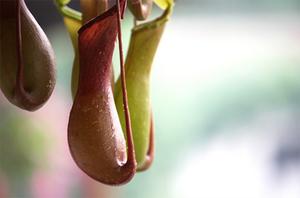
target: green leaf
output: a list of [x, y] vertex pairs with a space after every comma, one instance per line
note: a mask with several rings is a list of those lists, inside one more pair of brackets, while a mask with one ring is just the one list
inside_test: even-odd
[[74, 51], [74, 57], [72, 73], [72, 81], [71, 85], [72, 95], [74, 97], [76, 93], [79, 75], [79, 64], [78, 45], [78, 31], [81, 27], [82, 26], [82, 22], [79, 20], [78, 19], [66, 16], [64, 18], [64, 22], [67, 29], [69, 33], [72, 43]]
[[69, 33], [72, 43], [74, 51], [75, 57], [74, 57], [72, 73], [72, 82], [71, 84], [72, 94], [74, 98], [77, 88], [79, 71], [79, 67], [78, 46], [78, 30], [81, 28], [82, 24], [82, 14], [79, 12], [67, 6], [67, 4], [71, 1], [69, 0], [55, 0], [57, 8], [60, 12], [61, 14], [64, 18], [64, 22], [67, 29]]
[[78, 30], [81, 28], [82, 24], [80, 20], [76, 19], [66, 16], [64, 16], [64, 22], [67, 29], [69, 33], [74, 49], [77, 49], [78, 45], [78, 41], [77, 43], [78, 37]]

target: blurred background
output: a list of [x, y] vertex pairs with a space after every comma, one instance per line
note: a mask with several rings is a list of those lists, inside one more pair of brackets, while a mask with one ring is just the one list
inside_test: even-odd
[[[137, 174], [129, 184], [119, 187], [109, 187], [98, 183], [89, 178], [76, 167], [69, 153], [66, 139], [68, 116], [72, 103], [70, 88], [71, 69], [73, 60], [73, 51], [70, 40], [62, 21], [51, 0], [26, 0], [29, 8], [48, 36], [56, 52], [58, 81], [54, 94], [44, 108], [32, 113], [15, 108], [0, 94], [0, 198], [19, 198], [161, 198], [300, 198], [300, 14], [300, 0], [178, 0], [171, 20], [168, 24], [153, 65], [151, 88], [152, 102], [154, 110], [156, 135], [154, 164], [149, 171]], [[127, 47], [132, 20], [129, 12], [128, 19], [123, 23], [125, 45]], [[155, 8], [153, 17], [162, 12]], [[74, 0], [71, 6], [78, 7], [78, 1]]]

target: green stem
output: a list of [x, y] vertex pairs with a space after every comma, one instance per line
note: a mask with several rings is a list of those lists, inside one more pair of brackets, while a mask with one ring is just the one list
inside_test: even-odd
[[55, 4], [60, 13], [64, 16], [70, 18], [80, 21], [82, 20], [82, 16], [81, 12], [78, 11], [71, 8], [66, 5], [62, 5], [57, 3], [57, 1], [55, 1]]

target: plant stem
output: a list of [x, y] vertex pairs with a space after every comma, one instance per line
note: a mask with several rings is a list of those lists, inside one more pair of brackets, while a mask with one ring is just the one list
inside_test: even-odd
[[133, 160], [135, 161], [135, 155], [133, 142], [133, 138], [131, 124], [129, 107], [128, 102], [127, 92], [126, 83], [126, 76], [125, 72], [124, 59], [122, 43], [121, 21], [120, 4], [119, 0], [117, 0], [117, 12], [118, 34], [119, 48], [120, 64], [121, 76], [121, 80], [123, 99], [124, 111], [125, 115], [126, 131], [127, 140], [128, 152], [129, 153], [128, 157], [127, 162], [129, 162]]

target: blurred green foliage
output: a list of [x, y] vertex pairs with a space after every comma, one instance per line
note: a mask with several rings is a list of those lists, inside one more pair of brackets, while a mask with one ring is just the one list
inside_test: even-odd
[[47, 141], [43, 132], [44, 129], [38, 128], [36, 124], [32, 122], [29, 118], [19, 113], [9, 109], [9, 106], [5, 107], [0, 107], [1, 114], [0, 125], [0, 172], [2, 177], [7, 178], [9, 184], [12, 189], [12, 196], [19, 197], [26, 197], [26, 194], [31, 193], [27, 190], [29, 189], [30, 180], [34, 172], [39, 168], [39, 164], [47, 162], [44, 157], [47, 145]]

